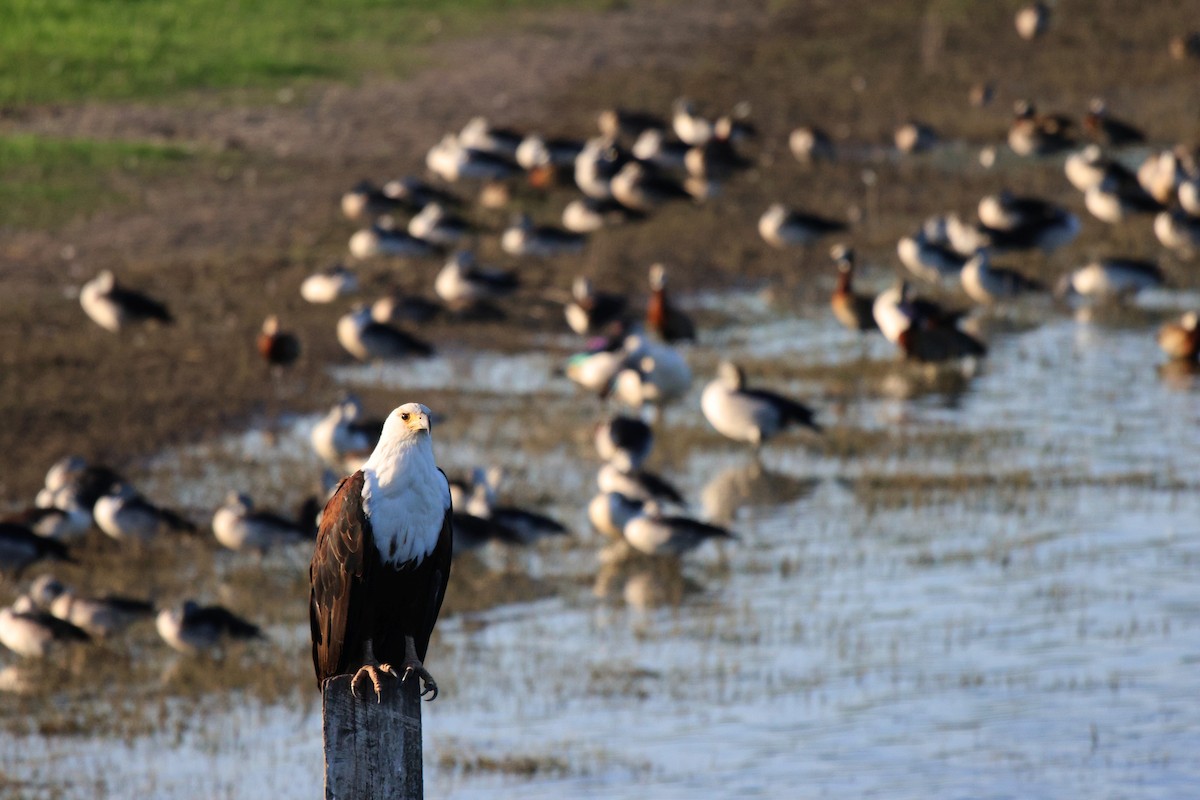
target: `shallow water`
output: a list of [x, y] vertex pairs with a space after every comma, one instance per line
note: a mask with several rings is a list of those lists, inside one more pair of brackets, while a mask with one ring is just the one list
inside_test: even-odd
[[[418, 369], [343, 368], [337, 376], [350, 390], [382, 385], [405, 398], [438, 391], [437, 456], [453, 472], [496, 462], [506, 467], [508, 496], [563, 520], [575, 535], [520, 551], [487, 550], [461, 559], [429, 662], [444, 691], [425, 711], [427, 793], [432, 797], [694, 797], [698, 796], [1077, 797], [1181, 797], [1200, 783], [1196, 567], [1200, 557], [1196, 378], [1158, 375], [1153, 316], [1090, 322], [1036, 310], [1033, 324], [992, 326], [991, 353], [981, 367], [948, 381], [893, 360], [887, 345], [841, 332], [818, 308], [782, 317], [748, 293], [728, 297], [749, 320], [714, 332], [688, 354], [699, 379], [684, 402], [664, 413], [652, 466], [682, 487], [694, 513], [731, 521], [742, 540], [718, 550], [710, 545], [679, 565], [607, 561], [583, 514], [597, 467], [589, 431], [603, 406], [552, 373], [568, 352], [569, 340], [541, 341], [525, 355], [451, 352]], [[8, 690], [0, 771], [19, 796], [315, 797], [321, 782], [320, 714], [307, 657], [305, 548], [256, 559], [215, 550], [203, 542], [158, 546], [146, 589], [163, 601], [191, 595], [227, 603], [266, 626], [271, 643], [192, 663], [169, 654], [146, 629], [49, 670], [6, 661], [0, 682]], [[192, 509], [213, 508], [232, 485], [244, 485], [263, 503], [289, 507], [316, 484], [320, 472], [306, 440], [315, 418], [287, 418], [213, 443], [158, 455], [149, 463], [142, 490]], [[698, 395], [717, 358], [712, 349], [773, 368], [760, 382], [811, 400], [836, 446], [797, 433], [772, 442], [758, 459], [712, 434], [698, 414]], [[99, 543], [100, 558], [125, 560]]]

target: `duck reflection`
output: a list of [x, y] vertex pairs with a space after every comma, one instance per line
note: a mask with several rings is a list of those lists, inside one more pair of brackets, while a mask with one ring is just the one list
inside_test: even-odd
[[819, 478], [800, 478], [768, 470], [758, 459], [734, 465], [716, 474], [703, 488], [700, 498], [705, 517], [715, 522], [730, 524], [741, 507], [783, 504], [803, 499], [811, 495], [820, 483]]
[[970, 386], [971, 381], [980, 371], [978, 361], [968, 360], [964, 362], [949, 362], [942, 364], [928, 364], [898, 363], [881, 377], [878, 386], [878, 393], [885, 398], [911, 400], [927, 396], [940, 396], [948, 408], [956, 408]]
[[680, 606], [686, 596], [698, 594], [704, 590], [698, 582], [684, 575], [681, 559], [676, 557], [649, 557], [638, 553], [622, 542], [608, 547], [602, 555], [602, 564], [593, 585], [593, 594], [598, 598], [618, 603], [640, 610]]
[[1195, 361], [1180, 359], [1173, 359], [1157, 365], [1156, 369], [1158, 376], [1168, 388], [1177, 391], [1189, 391], [1196, 387], [1200, 373], [1200, 365]]

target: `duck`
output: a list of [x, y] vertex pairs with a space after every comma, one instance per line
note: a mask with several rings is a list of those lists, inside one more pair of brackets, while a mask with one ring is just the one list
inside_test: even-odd
[[466, 513], [499, 525], [513, 533], [520, 544], [531, 544], [550, 536], [565, 535], [568, 531], [563, 524], [546, 515], [509, 505], [498, 505], [496, 498], [501, 471], [476, 469], [474, 474], [472, 491], [466, 506]]
[[963, 312], [947, 310], [935, 302], [912, 296], [910, 284], [902, 280], [898, 285], [880, 294], [876, 301], [874, 313], [886, 338], [896, 344], [907, 359], [925, 363], [933, 363], [971, 357], [983, 357], [987, 351], [986, 345], [957, 326]]
[[359, 303], [338, 320], [336, 331], [338, 341], [347, 352], [362, 362], [390, 360], [412, 357], [427, 357], [433, 354], [432, 346], [392, 325], [381, 323], [373, 319], [370, 306]]
[[639, 513], [626, 522], [623, 531], [624, 541], [641, 553], [652, 556], [682, 556], [696, 549], [701, 545], [711, 540], [732, 540], [738, 537], [725, 528], [682, 516], [666, 516], [657, 502], [646, 502]]
[[572, 299], [564, 308], [564, 313], [568, 326], [580, 336], [607, 335], [617, 333], [624, 329], [624, 318], [628, 302], [623, 295], [596, 290], [591, 279], [586, 276], [577, 276], [572, 283]]
[[1157, 344], [1170, 359], [1195, 362], [1200, 354], [1200, 314], [1194, 311], [1187, 311], [1179, 320], [1165, 323], [1159, 329], [1156, 336]]
[[511, 295], [520, 286], [517, 272], [478, 265], [473, 252], [464, 250], [453, 254], [436, 277], [434, 287], [435, 293], [451, 310], [464, 310]]
[[598, 349], [574, 354], [568, 358], [563, 373], [568, 379], [585, 389], [595, 393], [603, 398], [607, 398], [611, 392], [614, 379], [626, 363], [627, 358], [619, 340], [615, 343], [607, 342]]
[[1186, 176], [1185, 164], [1192, 159], [1185, 149], [1179, 147], [1150, 153], [1143, 161], [1136, 173], [1137, 183], [1149, 196], [1164, 206], [1169, 205], [1176, 195], [1179, 184]]
[[427, 258], [438, 254], [439, 250], [437, 245], [394, 227], [394, 223], [390, 218], [384, 217], [371, 226], [357, 231], [350, 238], [348, 248], [351, 255], [356, 259], [365, 260], [380, 256], [400, 258]]
[[1109, 112], [1106, 101], [1102, 98], [1096, 97], [1089, 102], [1089, 111], [1083, 116], [1082, 125], [1085, 134], [1103, 144], [1113, 147], [1118, 147], [1145, 142], [1146, 137], [1143, 131], [1131, 124], [1112, 117]]
[[946, 309], [933, 301], [913, 296], [910, 284], [903, 280], [898, 280], [895, 284], [878, 295], [873, 306], [873, 314], [881, 332], [888, 341], [901, 347], [904, 332], [920, 322], [928, 326], [945, 327], [955, 327], [965, 312]]
[[939, 141], [939, 137], [935, 129], [928, 125], [917, 121], [910, 120], [897, 127], [893, 135], [894, 144], [899, 152], [906, 154], [911, 154], [923, 152], [933, 148]]
[[312, 543], [315, 533], [310, 527], [271, 512], [256, 510], [252, 499], [245, 493], [230, 490], [223, 504], [215, 512], [212, 519], [212, 530], [217, 541], [226, 548], [235, 551], [250, 550], [262, 553], [275, 548], [300, 543]]
[[1096, 144], [1089, 144], [1080, 151], [1070, 154], [1064, 162], [1064, 172], [1069, 181], [1077, 190], [1084, 192], [1099, 185], [1108, 176], [1118, 185], [1129, 187], [1137, 185], [1137, 176], [1121, 163], [1105, 156], [1102, 148]]
[[109, 493], [98, 498], [93, 508], [93, 515], [97, 527], [108, 536], [118, 541], [144, 543], [152, 541], [163, 528], [182, 533], [193, 533], [196, 527], [178, 512], [153, 504], [128, 484], [115, 485]]
[[664, 130], [649, 127], [638, 136], [631, 148], [631, 153], [638, 161], [648, 163], [659, 169], [680, 172], [686, 169], [685, 159], [692, 146], [678, 140], [669, 138]]
[[806, 125], [793, 129], [789, 135], [788, 143], [789, 149], [795, 159], [803, 164], [810, 165], [819, 161], [832, 161], [835, 156], [833, 141], [821, 127]]
[[175, 607], [162, 609], [156, 616], [156, 628], [161, 638], [172, 648], [186, 655], [194, 655], [204, 652], [212, 651], [227, 640], [250, 640], [264, 638], [261, 629], [220, 605], [202, 606], [190, 599]]
[[645, 405], [662, 406], [680, 399], [687, 393], [692, 381], [692, 373], [685, 358], [674, 348], [664, 343], [651, 341], [643, 336], [635, 334], [626, 338], [624, 346], [627, 357], [624, 365], [614, 377], [611, 392], [615, 399], [631, 408], [640, 408]]
[[256, 347], [259, 354], [270, 367], [286, 367], [291, 365], [299, 358], [301, 351], [300, 341], [293, 332], [282, 330], [277, 315], [272, 314], [265, 319], [256, 340]]
[[1039, 0], [1021, 7], [1016, 13], [1014, 20], [1014, 24], [1019, 36], [1026, 41], [1032, 41], [1038, 38], [1045, 32], [1049, 25], [1050, 13], [1049, 6]]
[[31, 585], [29, 596], [40, 610], [48, 611], [53, 616], [76, 627], [97, 639], [105, 639], [117, 634], [138, 621], [152, 617], [155, 609], [150, 601], [116, 596], [89, 597], [81, 595], [51, 575], [42, 575]]
[[1181, 179], [1178, 185], [1177, 196], [1180, 207], [1187, 214], [1193, 217], [1200, 217], [1200, 172], [1192, 172]]
[[457, 555], [478, 549], [494, 542], [504, 545], [521, 546], [523, 543], [518, 534], [496, 521], [482, 518], [462, 511], [454, 511], [452, 515], [453, 553]]
[[686, 98], [679, 98], [672, 104], [672, 128], [679, 140], [690, 146], [704, 145], [714, 136], [714, 123], [710, 120], [697, 114], [693, 102]]
[[168, 325], [173, 323], [173, 317], [164, 304], [140, 292], [122, 287], [111, 270], [103, 270], [94, 278], [83, 285], [79, 296], [80, 304], [89, 318], [104, 329], [118, 334], [124, 327], [152, 322]]
[[961, 283], [964, 291], [972, 299], [979, 303], [989, 305], [1005, 300], [1036, 292], [1043, 291], [1044, 287], [1038, 282], [1028, 278], [1015, 271], [993, 267], [989, 251], [981, 247], [964, 266], [961, 273]]
[[957, 279], [967, 258], [954, 249], [931, 240], [926, 231], [923, 229], [914, 234], [902, 237], [897, 244], [897, 254], [902, 264], [915, 276], [929, 283], [938, 284], [944, 279]]
[[613, 198], [630, 210], [645, 213], [651, 212], [672, 201], [694, 199], [683, 185], [654, 171], [642, 162], [633, 160], [626, 163], [610, 180], [610, 190]]
[[398, 289], [393, 290], [377, 298], [371, 305], [371, 317], [377, 322], [390, 325], [406, 323], [426, 323], [437, 317], [443, 310], [439, 303], [418, 295], [408, 294]]
[[838, 268], [838, 280], [831, 298], [831, 307], [838, 322], [851, 331], [864, 332], [878, 329], [873, 313], [873, 297], [855, 293], [853, 286], [853, 278], [855, 263], [855, 255], [853, 249], [844, 244], [838, 244], [831, 249], [830, 254]]
[[751, 105], [749, 101], [741, 101], [736, 103], [731, 112], [720, 116], [713, 122], [713, 134], [712, 139], [732, 145], [740, 144], [758, 137], [758, 127], [750, 120], [751, 110]]
[[[736, 173], [752, 166], [753, 162], [741, 155], [733, 144], [732, 140], [720, 134], [704, 145], [691, 147], [684, 155], [684, 167], [689, 177], [684, 186], [691, 196], [698, 199], [717, 194], [719, 187], [715, 182], [725, 179]], [[695, 187], [702, 186], [706, 181], [709, 185], [703, 193]]]
[[1056, 153], [1074, 146], [1074, 140], [1071, 134], [1073, 122], [1063, 115], [1039, 114], [1033, 104], [1026, 100], [1016, 102], [1014, 118], [1009, 128], [1007, 140], [1010, 147], [1018, 156], [1042, 156]]
[[1118, 224], [1137, 214], [1155, 213], [1163, 210], [1164, 205], [1139, 187], [1123, 186], [1113, 176], [1106, 176], [1099, 184], [1087, 190], [1084, 194], [1084, 205], [1094, 217], [1108, 224]]
[[300, 292], [302, 298], [311, 304], [323, 304], [330, 303], [340, 298], [357, 292], [359, 287], [357, 275], [345, 265], [338, 263], [311, 275], [301, 283]]
[[399, 178], [391, 179], [384, 184], [382, 190], [385, 195], [402, 203], [406, 210], [419, 211], [432, 202], [437, 202], [445, 208], [460, 208], [464, 201], [456, 194], [416, 176], [407, 175]]
[[656, 501], [684, 506], [686, 502], [680, 492], [670, 483], [657, 474], [642, 469], [622, 470], [616, 463], [608, 462], [601, 466], [597, 474], [597, 486], [602, 493], [618, 493], [633, 501], [645, 502]]
[[574, 162], [574, 178], [576, 186], [589, 198], [602, 201], [613, 199], [611, 181], [630, 158], [617, 147], [615, 140], [610, 138], [594, 138], [587, 141]]
[[383, 429], [383, 420], [366, 417], [359, 397], [351, 394], [340, 400], [314, 426], [310, 434], [310, 440], [316, 454], [332, 467], [344, 470], [347, 475], [357, 470], [377, 445]]
[[348, 219], [355, 220], [403, 211], [411, 207], [405, 199], [392, 196], [369, 180], [363, 179], [342, 195], [340, 204], [343, 215]]
[[514, 217], [512, 222], [501, 235], [501, 247], [504, 252], [514, 256], [529, 256], [539, 258], [553, 258], [564, 255], [574, 255], [582, 253], [587, 240], [586, 236], [556, 227], [534, 225], [530, 217], [524, 213]]
[[1165, 210], [1156, 215], [1153, 226], [1156, 237], [1163, 246], [1181, 253], [1190, 254], [1200, 249], [1200, 217], [1192, 216], [1181, 210], [1167, 211]]
[[587, 234], [606, 228], [645, 218], [644, 214], [627, 208], [615, 200], [599, 200], [585, 196], [570, 201], [564, 208], [561, 221], [564, 228], [568, 231], [579, 234]]
[[1079, 234], [1081, 227], [1078, 217], [1063, 207], [1040, 198], [1014, 195], [1007, 189], [999, 193], [982, 197], [978, 205], [978, 216], [987, 245], [999, 251], [1010, 250], [1038, 249], [1050, 253], [1072, 242]]
[[879, 293], [872, 304], [872, 314], [878, 328], [885, 338], [893, 344], [898, 344], [901, 334], [908, 328], [912, 321], [912, 310], [903, 303], [908, 293], [907, 282], [898, 279], [893, 286]]
[[48, 469], [44, 481], [44, 487], [38, 494], [34, 504], [43, 508], [67, 508], [73, 505], [79, 505], [90, 513], [96, 499], [111, 491], [113, 487], [127, 482], [120, 473], [109, 465], [90, 463], [79, 455], [69, 455], [61, 458]]
[[14, 522], [0, 522], [0, 571], [19, 576], [28, 566], [42, 560], [71, 561], [66, 545], [59, 541], [40, 536], [27, 526]]
[[515, 152], [515, 161], [527, 171], [550, 168], [557, 170], [573, 166], [576, 159], [585, 145], [584, 141], [568, 138], [556, 138], [548, 139], [538, 134], [529, 134], [524, 137]]
[[92, 639], [85, 631], [70, 623], [59, 619], [47, 612], [37, 610], [29, 598], [23, 595], [12, 606], [0, 609], [0, 643], [20, 656], [28, 658], [44, 658], [69, 645], [87, 643]]
[[898, 344], [906, 359], [923, 363], [935, 363], [968, 358], [979, 358], [987, 355], [987, 347], [983, 342], [952, 324], [948, 324], [936, 317], [925, 317], [914, 315], [912, 323], [900, 333]]
[[628, 357], [613, 379], [609, 394], [620, 403], [630, 408], [639, 409], [648, 405], [658, 408], [680, 399], [687, 391], [691, 383], [691, 372], [686, 363], [672, 355], [668, 362], [655, 355], [644, 354], [636, 358]]
[[27, 528], [37, 536], [63, 543], [75, 542], [83, 538], [91, 528], [93, 523], [91, 511], [79, 503], [77, 493], [70, 488], [64, 486], [52, 493], [51, 505], [44, 507], [36, 505], [2, 517], [0, 523], [8, 523]]
[[661, 263], [656, 263], [650, 266], [648, 275], [650, 290], [645, 316], [645, 327], [647, 332], [668, 343], [684, 341], [694, 341], [696, 337], [696, 328], [691, 318], [672, 304], [666, 292], [666, 267]]
[[435, 201], [429, 203], [418, 213], [411, 218], [407, 227], [407, 232], [417, 239], [441, 247], [451, 247], [458, 244], [471, 233], [470, 225], [463, 219], [449, 210], [439, 202]]
[[1200, 353], [1200, 314], [1194, 311], [1188, 311], [1178, 320], [1164, 323], [1159, 329], [1156, 335], [1156, 341], [1162, 351], [1172, 360], [1196, 362]]
[[594, 530], [610, 540], [617, 541], [623, 540], [624, 527], [630, 520], [641, 512], [644, 505], [644, 501], [631, 498], [617, 491], [599, 492], [590, 500], [587, 509], [588, 519]]
[[597, 116], [597, 126], [603, 136], [614, 141], [622, 137], [630, 139], [635, 139], [648, 129], [667, 130], [667, 121], [660, 115], [642, 110], [628, 109], [620, 107], [615, 107], [602, 110]]
[[793, 246], [809, 246], [824, 236], [845, 231], [847, 227], [844, 223], [815, 215], [790, 209], [782, 203], [772, 203], [759, 219], [758, 228], [760, 235], [768, 244], [781, 249]]
[[716, 378], [707, 385], [701, 396], [701, 407], [704, 417], [717, 432], [735, 441], [749, 443], [757, 449], [779, 433], [794, 426], [805, 427], [815, 432], [822, 431], [811, 408], [799, 402], [769, 391], [748, 388], [744, 370], [734, 362], [724, 361], [718, 366]]
[[626, 473], [640, 468], [650, 453], [654, 440], [653, 428], [641, 419], [625, 415], [617, 414], [604, 420], [595, 426], [593, 440], [598, 455], [603, 461], [612, 463], [619, 469]]
[[514, 177], [521, 173], [521, 169], [509, 156], [465, 145], [456, 134], [448, 133], [427, 152], [425, 162], [428, 169], [443, 180], [453, 183], [460, 180], [503, 181]]
[[1062, 277], [1056, 287], [1055, 295], [1065, 300], [1080, 298], [1094, 302], [1107, 302], [1124, 300], [1144, 289], [1159, 287], [1164, 284], [1163, 274], [1155, 262], [1128, 258], [1106, 258], [1092, 261]]
[[927, 243], [941, 246], [964, 258], [968, 257], [980, 246], [992, 246], [992, 237], [999, 232], [989, 229], [979, 223], [967, 221], [955, 213], [932, 215], [924, 221], [920, 229]]
[[514, 130], [494, 126], [483, 116], [475, 116], [468, 120], [458, 134], [457, 140], [464, 147], [497, 155], [513, 160], [525, 136]]

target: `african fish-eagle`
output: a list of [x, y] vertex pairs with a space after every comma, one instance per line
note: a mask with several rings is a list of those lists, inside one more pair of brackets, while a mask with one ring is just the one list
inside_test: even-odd
[[351, 688], [356, 695], [360, 680], [369, 678], [379, 700], [382, 688], [381, 675], [390, 674], [403, 680], [415, 673], [423, 683], [422, 696], [437, 697], [438, 687], [423, 663], [448, 582], [452, 551], [452, 508], [448, 481], [435, 462], [431, 438], [431, 412], [425, 405], [410, 402], [394, 410], [386, 419], [379, 442], [361, 469], [343, 479], [324, 509], [310, 570], [310, 617], [317, 684], [323, 689], [328, 678], [353, 672]]

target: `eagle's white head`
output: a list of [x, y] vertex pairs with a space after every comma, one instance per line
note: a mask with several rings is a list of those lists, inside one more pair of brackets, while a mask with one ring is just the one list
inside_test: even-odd
[[446, 514], [450, 507], [449, 488], [445, 478], [437, 469], [432, 448], [430, 410], [420, 403], [407, 403], [393, 410], [385, 421], [379, 443], [363, 466], [364, 478], [363, 498], [364, 510], [372, 522], [376, 544], [385, 562], [400, 563], [427, 555], [436, 544]]
[[427, 439], [431, 429], [431, 413], [429, 408], [419, 403], [407, 403], [393, 410], [385, 421], [380, 441], [410, 442], [425, 434]]
[[430, 411], [428, 407], [418, 403], [407, 403], [393, 410], [385, 420], [380, 438], [373, 452], [363, 466], [364, 472], [377, 474], [383, 484], [390, 483], [396, 475], [414, 467], [426, 471], [435, 469], [432, 449]]

